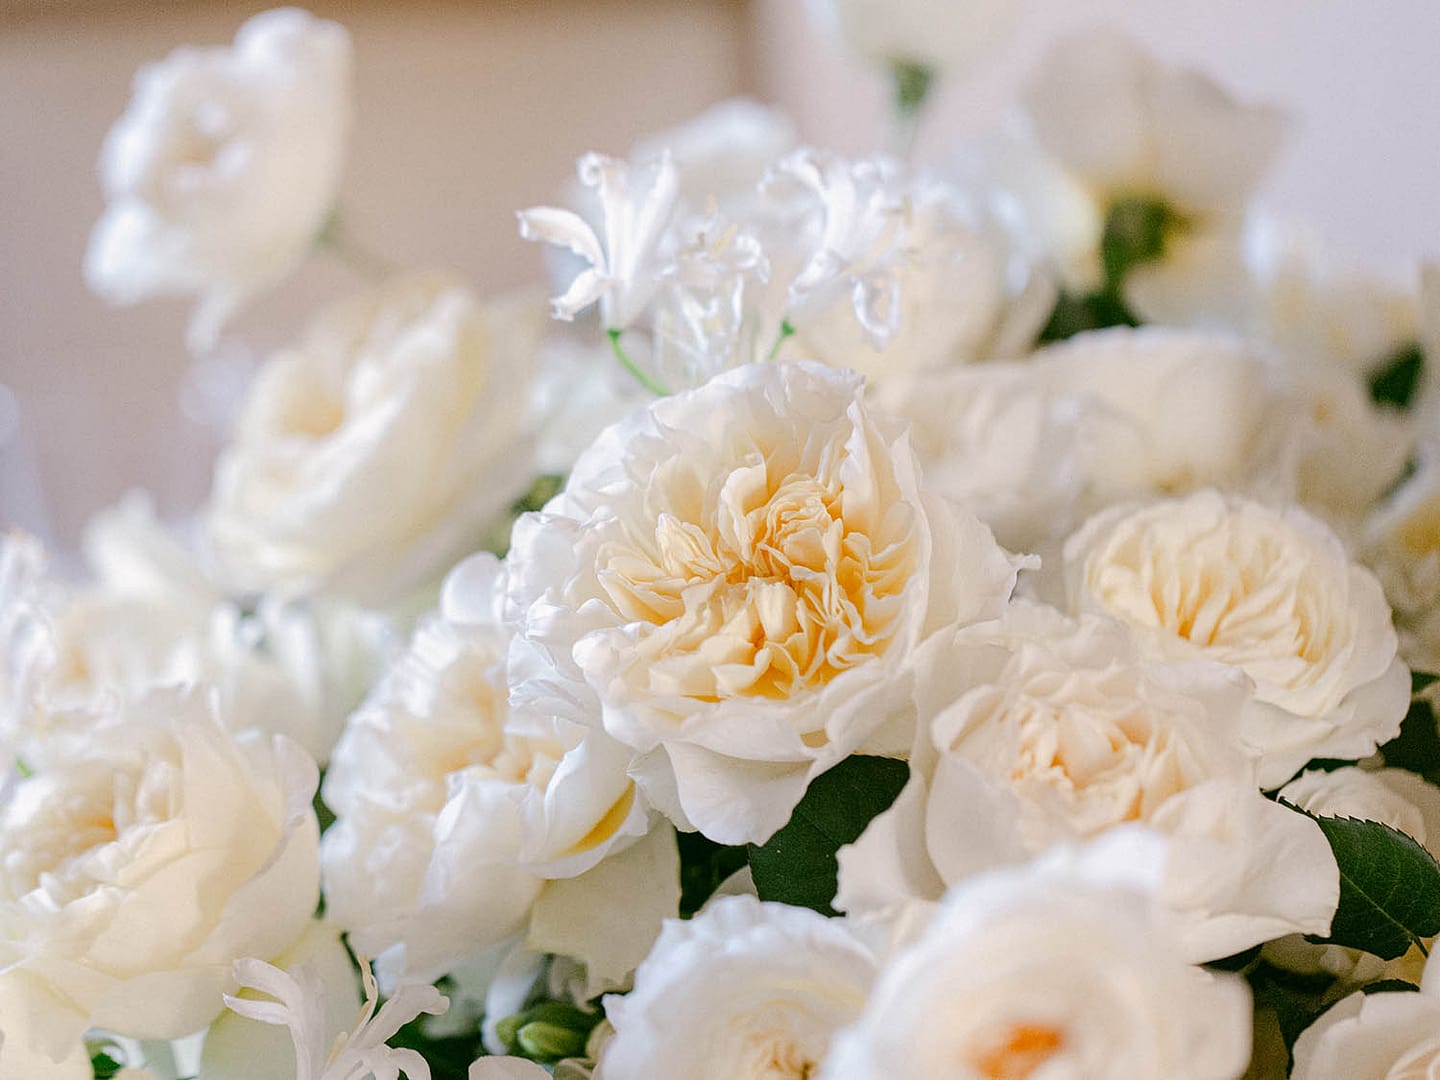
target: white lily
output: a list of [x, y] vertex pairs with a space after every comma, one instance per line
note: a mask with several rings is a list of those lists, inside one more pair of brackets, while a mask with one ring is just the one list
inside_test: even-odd
[[442, 1015], [450, 1003], [435, 987], [423, 984], [401, 985], [377, 1012], [378, 989], [368, 961], [361, 964], [366, 999], [353, 1030], [326, 1044], [325, 989], [319, 972], [309, 960], [286, 971], [254, 958], [245, 958], [234, 962], [233, 973], [241, 986], [265, 993], [275, 1000], [257, 1000], [225, 995], [225, 1002], [233, 1012], [253, 1020], [288, 1027], [296, 1050], [296, 1080], [397, 1080], [402, 1074], [410, 1080], [431, 1080], [430, 1066], [416, 1050], [386, 1045], [401, 1027], [422, 1014]]
[[[633, 322], [652, 299], [665, 271], [659, 252], [678, 200], [678, 175], [668, 152], [651, 165], [635, 170], [623, 160], [592, 153], [581, 158], [577, 167], [581, 184], [596, 191], [602, 208], [604, 240], [579, 214], [561, 208], [538, 207], [518, 212], [521, 237], [567, 248], [591, 265], [578, 274], [564, 294], [551, 300], [554, 317], [567, 321], [598, 300], [606, 331], [621, 331]], [[648, 175], [648, 183], [635, 184], [636, 178]]]

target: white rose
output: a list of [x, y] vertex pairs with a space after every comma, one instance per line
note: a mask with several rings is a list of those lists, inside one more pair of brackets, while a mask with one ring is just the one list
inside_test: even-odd
[[[654, 884], [652, 903], [636, 901], [628, 914], [634, 933], [574, 943], [584, 957], [605, 964], [608, 946], [657, 929], [667, 900], [672, 914], [676, 897], [654, 881], [645, 843], [626, 862], [634, 887], [596, 870], [606, 857], [618, 857], [648, 832], [648, 811], [626, 771], [630, 752], [596, 728], [508, 708], [505, 668], [509, 636], [497, 614], [505, 579], [498, 560], [482, 553], [463, 562], [446, 579], [440, 612], [422, 621], [409, 648], [350, 721], [335, 751], [323, 792], [337, 819], [323, 842], [328, 916], [347, 928], [358, 951], [378, 958], [379, 973], [388, 986], [404, 975], [432, 980], [472, 956], [525, 931], [552, 906], [572, 903], [569, 892], [606, 911], [618, 888], [629, 901]], [[629, 960], [633, 967], [650, 943], [647, 938]], [[655, 902], [662, 913], [646, 919]]]
[[665, 399], [605, 432], [577, 463], [564, 491], [541, 512], [518, 521], [511, 553], [509, 611], [520, 629], [511, 656], [512, 697], [604, 728], [640, 755], [633, 768], [657, 806], [722, 843], [760, 842], [784, 824], [811, 779], [865, 744], [901, 753], [910, 742], [909, 666], [916, 647], [940, 628], [994, 616], [1005, 605], [1021, 563], [1004, 553], [981, 523], [922, 493], [916, 464], [904, 437], [866, 412], [859, 377], [815, 364], [753, 365], [726, 373], [696, 391]]
[[1266, 468], [1278, 462], [1275, 415], [1277, 399], [1271, 391], [1263, 356], [1240, 340], [1221, 335], [1164, 328], [1133, 329], [1121, 327], [1081, 334], [1034, 354], [1053, 392], [1080, 397], [1087, 405], [1079, 464], [1092, 506], [1155, 493], [1177, 494], [1202, 486], [1240, 487], [1264, 482]]
[[369, 600], [397, 597], [466, 549], [482, 527], [524, 489], [531, 476], [525, 444], [528, 384], [543, 313], [522, 297], [483, 306], [462, 287], [440, 275], [409, 275], [320, 314], [299, 346], [281, 351], [262, 368], [240, 415], [234, 441], [218, 461], [206, 529], [221, 565], [241, 588], [303, 590], [323, 587]]
[[0, 1000], [26, 1000], [28, 1008], [3, 1012], [4, 1055], [29, 1052], [63, 1061], [91, 1026], [142, 1039], [178, 1038], [204, 1027], [222, 1010], [233, 958], [277, 955], [306, 928], [318, 900], [317, 827], [311, 804], [318, 776], [314, 761], [285, 739], [231, 736], [197, 693], [157, 692], [122, 710], [110, 723], [85, 722], [73, 736], [49, 739], [44, 756], [31, 763], [35, 774], [13, 786], [0, 810], [0, 848], [6, 852], [0, 879]]
[[654, 949], [636, 973], [635, 990], [626, 996], [606, 998], [606, 1013], [616, 1030], [600, 1057], [599, 1072], [606, 1080], [645, 1080], [657, 1076], [723, 1080], [813, 1075], [825, 1058], [832, 1034], [855, 1019], [864, 1004], [877, 968], [873, 952], [840, 920], [831, 920], [806, 909], [737, 896], [717, 900], [692, 920], [667, 922]]
[[893, 806], [874, 820], [856, 844], [841, 850], [838, 908], [853, 913], [892, 911], [913, 899], [931, 900], [980, 869], [1023, 860], [1056, 846], [1140, 821], [1172, 837], [1162, 897], [1176, 915], [1183, 954], [1197, 962], [1224, 957], [1289, 931], [1326, 933], [1338, 899], [1339, 877], [1328, 844], [1313, 821], [1265, 799], [1256, 787], [1254, 762], [1242, 750], [1237, 731], [1249, 697], [1242, 678], [1216, 664], [1165, 664], [1147, 660], [1128, 626], [1092, 615], [1073, 621], [1044, 606], [1016, 603], [1001, 621], [969, 628], [929, 651], [930, 670], [921, 682], [922, 730], [911, 758], [911, 780]]
[[1066, 848], [1027, 866], [977, 877], [950, 892], [928, 929], [888, 963], [858, 1024], [840, 1035], [820, 1076], [826, 1080], [879, 1080], [894, 1077], [964, 1077], [1082, 1076], [1094, 1080], [1232, 1080], [1244, 1071], [1251, 1044], [1249, 991], [1238, 977], [1213, 975], [1183, 962], [1153, 901], [1161, 873], [1159, 854], [1148, 836], [1120, 833], [1079, 852]]
[[317, 237], [335, 201], [350, 120], [351, 56], [349, 36], [342, 27], [293, 8], [260, 13], [241, 27], [231, 48], [182, 48], [138, 73], [130, 106], [106, 139], [99, 167], [108, 207], [93, 233], [86, 259], [86, 277], [92, 288], [114, 303], [132, 303], [155, 294], [200, 294], [189, 332], [193, 348], [211, 347], [224, 322], [249, 298], [281, 281], [298, 264]]
[[1084, 452], [1088, 449], [1087, 404], [1083, 398], [1054, 389], [1043, 365], [1028, 363], [992, 363], [958, 366], [947, 370], [892, 374], [871, 384], [866, 393], [877, 408], [910, 423], [910, 439], [928, 487], [962, 505], [994, 530], [998, 540], [1012, 551], [1035, 551], [1048, 540], [1063, 538], [1075, 527]]
[[1301, 1034], [1294, 1047], [1293, 1080], [1405, 1080], [1433, 1076], [1440, 1068], [1440, 966], [1427, 965], [1420, 992], [1353, 993], [1332, 1007]]
[[1005, 0], [964, 3], [937, 3], [932, 0], [809, 0], [809, 12], [814, 20], [860, 57], [882, 65], [911, 64], [955, 73], [967, 69], [1010, 30], [1022, 6]]
[[1413, 667], [1423, 671], [1440, 673], [1440, 463], [1432, 454], [1384, 506], [1378, 509], [1366, 525], [1364, 560], [1375, 569], [1393, 606], [1400, 637], [1402, 654]]
[[1135, 625], [1155, 654], [1175, 659], [1208, 659], [1232, 666], [1252, 679], [1256, 701], [1272, 708], [1249, 711], [1242, 739], [1259, 757], [1260, 786], [1277, 787], [1313, 757], [1352, 759], [1365, 756], [1397, 733], [1410, 699], [1409, 673], [1396, 655], [1397, 641], [1383, 593], [1373, 574], [1351, 562], [1342, 544], [1324, 525], [1297, 508], [1277, 509], [1203, 490], [1188, 497], [1099, 513], [1066, 543], [1064, 573], [1072, 610], [1109, 613]]

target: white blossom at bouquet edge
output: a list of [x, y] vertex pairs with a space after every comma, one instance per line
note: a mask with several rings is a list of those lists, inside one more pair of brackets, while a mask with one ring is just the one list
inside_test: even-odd
[[1433, 1076], [1440, 1067], [1440, 965], [1427, 963], [1418, 993], [1389, 991], [1367, 994], [1357, 991], [1330, 1008], [1299, 1036], [1294, 1047], [1293, 1080], [1397, 1080]]
[[668, 828], [649, 833], [648, 806], [625, 771], [631, 754], [602, 731], [571, 721], [511, 709], [507, 703], [506, 663], [509, 633], [498, 617], [505, 584], [504, 567], [483, 552], [465, 560], [446, 577], [438, 612], [422, 620], [409, 647], [348, 722], [325, 779], [324, 796], [337, 818], [322, 842], [328, 916], [346, 928], [357, 950], [377, 957], [377, 972], [387, 988], [403, 978], [435, 979], [475, 954], [506, 947], [516, 935], [528, 935], [535, 947], [576, 956], [589, 964], [591, 980], [607, 989], [623, 979], [647, 950], [662, 918], [676, 910], [674, 847]]
[[1241, 739], [1257, 757], [1261, 787], [1277, 787], [1313, 757], [1358, 759], [1395, 735], [1410, 703], [1410, 682], [1381, 586], [1372, 573], [1352, 561], [1340, 540], [1322, 523], [1296, 507], [1273, 508], [1206, 489], [1186, 497], [1112, 508], [1093, 516], [1064, 546], [1064, 573], [1070, 610], [1111, 614], [1136, 626], [1155, 655], [1178, 660], [1207, 659], [1229, 665], [1250, 677], [1259, 709], [1248, 709]]
[[106, 138], [99, 167], [108, 205], [92, 236], [84, 267], [90, 287], [114, 303], [132, 303], [153, 295], [198, 293], [199, 302], [190, 322], [189, 341], [194, 351], [212, 347], [225, 321], [248, 299], [284, 279], [312, 246], [332, 210], [341, 172], [351, 113], [351, 46], [344, 28], [290, 7], [257, 14], [239, 29], [232, 48], [183, 48], [138, 72], [130, 106]]
[[607, 1080], [647, 1080], [658, 1075], [698, 1080], [760, 1080], [770, 1076], [812, 1076], [826, 1056], [832, 1034], [859, 1016], [878, 965], [873, 950], [842, 920], [832, 920], [807, 909], [733, 895], [711, 903], [693, 919], [667, 921], [653, 950], [637, 970], [634, 990], [626, 996], [605, 998], [606, 1013], [615, 1033], [602, 1049], [597, 1072]]
[[668, 264], [663, 246], [678, 200], [678, 173], [669, 155], [663, 153], [657, 161], [637, 168], [624, 161], [593, 152], [580, 159], [577, 170], [581, 185], [596, 192], [601, 205], [603, 237], [575, 211], [552, 207], [536, 207], [517, 212], [521, 237], [566, 248], [589, 264], [562, 295], [551, 300], [554, 317], [567, 321], [592, 304], [600, 302], [603, 329], [614, 332], [625, 330], [651, 301]]
[[106, 723], [80, 718], [72, 733], [54, 733], [0, 807], [0, 837], [8, 854], [0, 881], [0, 999], [26, 1005], [3, 1010], [0, 1076], [18, 1060], [67, 1062], [90, 1026], [137, 1038], [174, 1039], [204, 1027], [221, 1011], [232, 959], [249, 955], [276, 956], [301, 935], [313, 912], [319, 891], [317, 824], [311, 803], [318, 777], [314, 761], [284, 737], [231, 736], [200, 692], [158, 691], [129, 704]]
[[1417, 470], [1372, 516], [1365, 526], [1363, 557], [1379, 576], [1394, 611], [1403, 657], [1418, 670], [1440, 674], [1440, 460], [1433, 447], [1426, 447]]
[[544, 317], [539, 304], [524, 293], [482, 303], [447, 275], [418, 273], [403, 276], [317, 314], [300, 344], [274, 354], [261, 369], [242, 408], [233, 440], [218, 460], [204, 526], [221, 574], [236, 587], [292, 594], [321, 589], [372, 604], [396, 600], [471, 548], [482, 528], [524, 490], [531, 477], [527, 400]]
[[1032, 863], [971, 878], [949, 892], [929, 926], [887, 962], [859, 1022], [839, 1035], [819, 1080], [879, 1080], [892, 1077], [1065, 1075], [1153, 1080], [1233, 1080], [1243, 1072], [1251, 1050], [1249, 990], [1237, 976], [1214, 975], [1186, 963], [1177, 949], [1163, 908], [1155, 902], [1163, 877], [1164, 843], [1146, 831], [1125, 829], [1080, 848], [1062, 848]]
[[541, 513], [522, 516], [513, 533], [507, 615], [518, 627], [510, 661], [512, 701], [604, 728], [637, 753], [631, 767], [652, 803], [677, 822], [723, 843], [761, 842], [786, 822], [810, 779], [863, 746], [902, 754], [911, 742], [910, 662], [919, 643], [942, 628], [995, 616], [1005, 606], [1023, 561], [1004, 553], [981, 522], [923, 491], [916, 462], [901, 431], [866, 410], [859, 376], [815, 364], [779, 364], [736, 368], [694, 391], [666, 398], [606, 431], [577, 463], [564, 490]]
[[932, 0], [807, 0], [807, 9], [814, 22], [863, 59], [879, 65], [917, 65], [945, 74], [964, 72], [1009, 32], [1025, 6], [1017, 0], [985, 0], [963, 3], [937, 3]]
[[236, 1014], [254, 1020], [288, 1027], [295, 1047], [296, 1080], [351, 1080], [372, 1075], [377, 1080], [396, 1080], [401, 1073], [413, 1080], [430, 1080], [430, 1067], [417, 1049], [391, 1047], [386, 1044], [405, 1025], [423, 1014], [443, 1015], [449, 1002], [433, 985], [409, 983], [398, 986], [381, 1006], [377, 986], [368, 962], [361, 960], [365, 1002], [353, 1028], [332, 1042], [325, 1019], [326, 993], [322, 978], [308, 962], [285, 971], [253, 957], [234, 961], [234, 977], [239, 986], [267, 994], [273, 1001], [225, 995], [225, 1004]]
[[935, 900], [973, 874], [1138, 823], [1163, 833], [1170, 844], [1160, 898], [1171, 913], [1179, 951], [1196, 963], [1225, 957], [1288, 932], [1328, 933], [1340, 891], [1334, 856], [1317, 824], [1264, 798], [1257, 788], [1254, 763], [1240, 745], [1241, 716], [1249, 704], [1244, 678], [1215, 663], [1155, 663], [1125, 623], [1094, 615], [1071, 620], [1047, 606], [1017, 601], [1000, 620], [970, 627], [927, 648], [926, 671], [920, 682], [920, 723], [907, 786], [854, 844], [841, 849], [837, 907], [851, 914], [890, 916], [915, 901]]

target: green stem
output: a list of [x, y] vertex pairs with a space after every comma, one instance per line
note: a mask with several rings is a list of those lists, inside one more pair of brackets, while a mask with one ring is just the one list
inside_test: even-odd
[[766, 358], [766, 362], [774, 362], [786, 340], [795, 334], [797, 329], [786, 318], [782, 323], [777, 337]]
[[622, 332], [620, 329], [612, 328], [606, 331], [614, 354], [624, 368], [643, 386], [656, 396], [668, 396], [669, 391], [653, 379], [636, 365], [623, 348], [620, 340]]
[[909, 61], [897, 61], [892, 65], [893, 101], [889, 151], [904, 160], [910, 157], [918, 131], [921, 114], [935, 82], [935, 70], [929, 66]]
[[346, 226], [341, 212], [338, 208], [332, 212], [316, 238], [317, 246], [348, 266], [359, 275], [372, 283], [378, 283], [391, 276], [397, 271], [394, 264], [356, 239]]

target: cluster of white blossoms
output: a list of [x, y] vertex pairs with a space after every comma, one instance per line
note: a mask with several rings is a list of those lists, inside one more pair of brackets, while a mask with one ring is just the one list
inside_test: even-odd
[[[1337, 272], [1247, 205], [1285, 129], [1278, 111], [1237, 101], [1197, 72], [1173, 71], [1108, 31], [1062, 43], [1024, 95], [1021, 122], [931, 170], [890, 155], [851, 160], [800, 143], [788, 118], [752, 102], [729, 102], [620, 156], [584, 155], [567, 204], [521, 211], [521, 235], [557, 247], [548, 334], [541, 288], [483, 300], [449, 274], [405, 271], [329, 308], [259, 368], [194, 521], [167, 525], [139, 493], [89, 524], [80, 572], [18, 532], [0, 540], [0, 1080], [447, 1080], [1026, 1078], [1396, 1080], [1440, 1070], [1440, 975], [1425, 962], [1440, 926], [1440, 738], [1430, 685], [1440, 674], [1440, 425], [1428, 370], [1440, 360], [1440, 271], [1415, 290]], [[116, 301], [172, 290], [199, 294], [192, 348], [335, 232], [334, 203], [349, 114], [350, 44], [339, 26], [287, 9], [252, 18], [229, 49], [182, 50], [145, 73], [101, 160], [108, 200], [87, 264], [95, 287]], [[814, 3], [831, 30], [895, 74], [902, 150], [932, 81], [1003, 34], [1006, 4]]]

